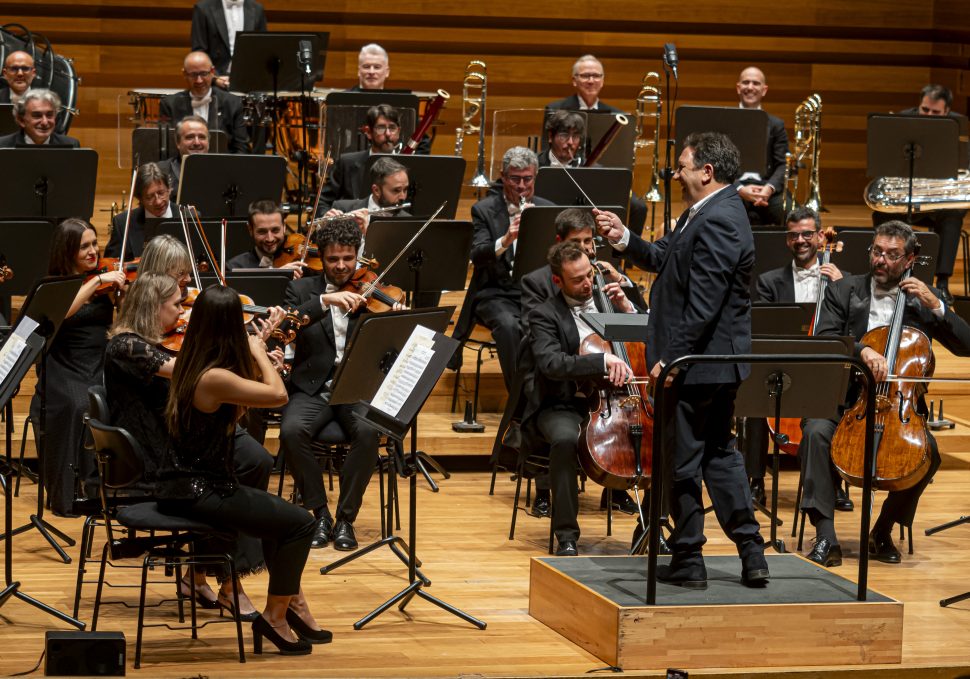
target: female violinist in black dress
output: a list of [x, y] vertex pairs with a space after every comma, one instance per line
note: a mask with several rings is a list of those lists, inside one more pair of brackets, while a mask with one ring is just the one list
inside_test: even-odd
[[267, 355], [265, 343], [257, 336], [247, 336], [242, 321], [242, 307], [237, 293], [230, 288], [213, 286], [203, 291], [195, 302], [186, 335], [173, 372], [166, 415], [172, 442], [170, 453], [159, 475], [157, 493], [164, 511], [178, 513], [260, 537], [269, 577], [267, 600], [261, 615], [253, 622], [254, 652], [261, 653], [263, 637], [269, 640], [284, 654], [305, 654], [311, 652], [311, 643], [327, 643], [333, 638], [329, 632], [319, 629], [309, 610], [300, 585], [316, 523], [308, 512], [267, 492], [240, 485], [233, 471], [233, 442], [236, 424], [245, 407], [280, 407], [289, 400], [285, 386]]
[[[43, 453], [43, 479], [53, 513], [63, 516], [73, 516], [78, 480], [92, 487], [91, 498], [96, 496], [93, 486], [95, 467], [92, 456], [83, 449], [84, 431], [83, 416], [88, 406], [87, 387], [101, 383], [106, 332], [112, 321], [113, 313], [112, 295], [96, 294], [99, 286], [113, 284], [117, 290], [125, 286], [125, 276], [122, 272], [113, 271], [91, 276], [81, 287], [50, 347], [46, 361], [46, 376], [41, 375], [39, 365], [37, 386], [30, 408], [36, 440], [39, 436], [41, 395], [46, 390], [45, 447]], [[78, 275], [96, 270], [99, 262], [97, 235], [94, 228], [84, 220], [71, 218], [60, 223], [53, 233], [48, 274], [54, 276]]]

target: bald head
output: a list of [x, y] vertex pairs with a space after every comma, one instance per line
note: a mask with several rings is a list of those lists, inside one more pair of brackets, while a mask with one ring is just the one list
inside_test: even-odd
[[33, 58], [25, 51], [14, 51], [8, 55], [3, 64], [2, 74], [14, 95], [22, 96], [30, 86], [36, 74]]
[[211, 88], [213, 78], [216, 73], [210, 58], [205, 52], [193, 51], [186, 56], [183, 62], [183, 72], [190, 91], [196, 96], [204, 96]]
[[751, 66], [746, 68], [741, 72], [737, 85], [737, 90], [741, 104], [745, 108], [752, 108], [756, 109], [761, 107], [761, 103], [767, 91], [766, 79], [764, 73], [757, 67]]

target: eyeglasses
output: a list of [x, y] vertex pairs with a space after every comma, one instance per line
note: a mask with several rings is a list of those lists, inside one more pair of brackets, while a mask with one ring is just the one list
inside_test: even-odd
[[900, 260], [906, 256], [906, 253], [889, 252], [885, 252], [873, 246], [869, 246], [868, 251], [873, 261], [883, 258], [888, 262], [894, 263]]
[[534, 181], [535, 177], [534, 175], [527, 175], [523, 176], [507, 176], [506, 180], [513, 184], [529, 185]]
[[195, 72], [185, 72], [186, 77], [192, 80], [202, 79], [213, 76], [211, 71], [197, 71]]
[[13, 73], [26, 73], [30, 72], [34, 70], [34, 66], [6, 66], [3, 70], [9, 71]]
[[817, 230], [806, 230], [798, 232], [787, 232], [786, 235], [787, 240], [791, 242], [795, 242], [801, 239], [809, 241], [817, 234]]
[[579, 141], [582, 139], [582, 135], [578, 133], [574, 132], [573, 133], [567, 132], [561, 132], [555, 134], [555, 139], [560, 142], [565, 142], [571, 140]]
[[401, 129], [398, 125], [394, 124], [389, 124], [387, 125], [377, 125], [372, 128], [374, 132], [379, 134], [383, 134], [387, 132], [397, 132]]
[[576, 79], [587, 81], [593, 81], [602, 79], [605, 75], [602, 73], [581, 73], [575, 75]]
[[168, 199], [171, 193], [169, 189], [163, 189], [144, 196], [144, 200], [148, 202], [159, 201]]

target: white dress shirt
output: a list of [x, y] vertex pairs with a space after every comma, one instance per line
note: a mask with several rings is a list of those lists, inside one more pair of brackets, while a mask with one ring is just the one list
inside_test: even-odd
[[820, 279], [820, 263], [816, 257], [815, 263], [811, 266], [807, 268], [798, 267], [794, 261], [792, 263], [792, 274], [794, 285], [796, 303], [813, 303], [817, 302]]
[[[875, 279], [870, 282], [870, 291], [871, 295], [867, 331], [882, 326], [888, 326], [891, 321], [897, 296], [899, 292], [898, 286], [886, 292], [876, 285]], [[945, 313], [945, 304], [939, 299], [939, 306], [931, 311], [936, 317], [942, 319]]]
[[202, 118], [208, 122], [209, 109], [213, 96], [211, 87], [202, 97], [197, 97], [190, 91], [189, 93], [191, 105], [194, 114]]
[[223, 9], [228, 31], [229, 47], [230, 55], [234, 54], [235, 33], [244, 30], [244, 13], [243, 0], [223, 0]]
[[[341, 363], [344, 353], [347, 336], [347, 331], [349, 323], [349, 315], [345, 313], [343, 309], [338, 306], [329, 306], [323, 301], [323, 297], [321, 294], [321, 305], [324, 311], [330, 311], [330, 316], [333, 328], [336, 352], [335, 361], [335, 366]], [[329, 294], [337, 291], [339, 289], [334, 285], [328, 282], [324, 294]]]
[[[595, 333], [589, 323], [582, 319], [580, 314], [585, 313], [596, 313], [597, 311], [594, 298], [592, 297], [585, 302], [581, 302], [567, 295], [562, 294], [569, 308], [579, 335], [580, 345], [590, 335]], [[603, 356], [603, 369], [605, 374], [606, 366], [605, 353]]]

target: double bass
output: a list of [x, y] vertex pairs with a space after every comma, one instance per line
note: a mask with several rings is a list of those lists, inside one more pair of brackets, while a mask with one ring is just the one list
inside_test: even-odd
[[[581, 434], [579, 458], [584, 471], [591, 480], [607, 488], [626, 491], [635, 485], [641, 488], [650, 488], [649, 472], [652, 463], [653, 409], [647, 393], [647, 386], [642, 380], [619, 387], [610, 384], [598, 385], [589, 395], [590, 417]], [[645, 344], [638, 342], [608, 342], [594, 333], [589, 335], [580, 345], [580, 354], [612, 353], [626, 362], [635, 375], [647, 375]], [[594, 292], [599, 309], [611, 309], [611, 303], [604, 291], [605, 280], [594, 263]], [[638, 455], [640, 474], [637, 469]]]
[[[930, 440], [925, 416], [917, 412], [917, 406], [927, 389], [926, 380], [934, 374], [935, 360], [929, 337], [922, 331], [902, 324], [907, 294], [900, 288], [897, 295], [890, 325], [873, 328], [863, 336], [861, 343], [883, 353], [888, 365], [888, 374], [912, 378], [917, 381], [889, 380], [876, 384], [876, 408], [874, 430], [875, 471], [873, 477], [873, 488], [893, 491], [907, 489], [917, 484], [928, 472], [931, 463]], [[832, 439], [831, 452], [833, 462], [840, 475], [852, 485], [863, 486], [864, 466], [867, 392], [864, 386], [857, 400], [843, 415]], [[904, 274], [901, 281], [911, 276], [911, 267]]]

